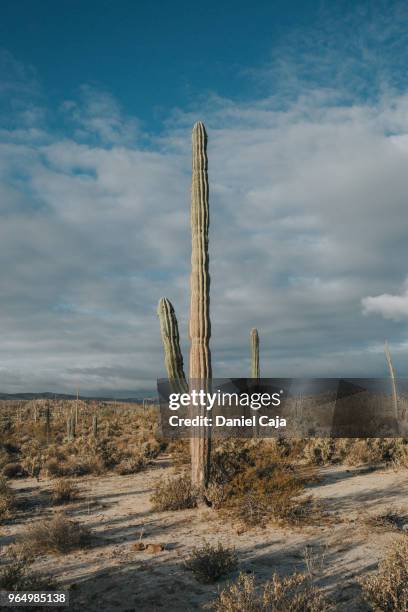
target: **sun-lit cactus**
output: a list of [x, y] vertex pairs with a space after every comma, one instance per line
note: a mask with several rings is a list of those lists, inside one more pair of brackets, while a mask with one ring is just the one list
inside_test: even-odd
[[[209, 261], [208, 244], [209, 212], [209, 193], [207, 167], [207, 135], [203, 123], [198, 122], [193, 126], [192, 139], [192, 176], [191, 199], [191, 221], [192, 243], [190, 289], [190, 311], [189, 328], [190, 342], [189, 385], [185, 379], [182, 356], [179, 345], [179, 338], [177, 322], [174, 311], [169, 301], [164, 298], [160, 299], [158, 311], [165, 354], [166, 368], [169, 379], [180, 380], [184, 391], [196, 385], [202, 389], [212, 378], [211, 355], [209, 345], [211, 330], [209, 311], [210, 293]], [[191, 476], [193, 485], [199, 489], [205, 489], [209, 480], [211, 445], [210, 428], [196, 428], [195, 435], [191, 440]]]
[[[190, 386], [195, 381], [202, 387], [211, 379], [212, 373], [209, 343], [211, 332], [209, 309], [210, 301], [210, 286], [208, 240], [209, 218], [209, 199], [207, 147], [207, 135], [203, 123], [197, 122], [194, 126], [192, 134], [192, 177], [191, 200], [191, 221], [192, 243], [190, 289], [190, 319], [189, 323], [190, 341], [190, 355], [189, 372]], [[191, 440], [192, 484], [201, 488], [206, 486], [208, 482], [210, 466], [211, 441], [209, 428], [201, 428]]]
[[165, 365], [169, 381], [173, 381], [173, 391], [181, 393], [188, 391], [188, 387], [184, 372], [183, 359], [180, 347], [178, 325], [174, 309], [171, 303], [168, 299], [163, 297], [159, 301], [157, 313], [159, 317], [162, 341], [165, 359]]
[[260, 378], [259, 353], [259, 336], [257, 328], [253, 328], [250, 333], [251, 353], [251, 378], [258, 379]]

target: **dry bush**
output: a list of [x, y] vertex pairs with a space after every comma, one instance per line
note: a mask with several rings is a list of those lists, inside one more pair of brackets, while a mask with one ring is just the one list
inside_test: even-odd
[[26, 475], [26, 473], [24, 469], [20, 463], [16, 463], [12, 462], [14, 463], [8, 463], [3, 467], [2, 471], [3, 475], [7, 478], [12, 478], [21, 477]]
[[234, 549], [224, 548], [220, 542], [217, 547], [212, 545], [206, 543], [200, 548], [195, 547], [190, 557], [186, 560], [184, 564], [187, 569], [192, 572], [195, 578], [200, 582], [207, 584], [215, 582], [221, 578], [236, 570], [238, 565], [238, 559]]
[[65, 479], [59, 479], [54, 483], [52, 492], [51, 496], [54, 504], [61, 504], [68, 503], [74, 501], [78, 499], [79, 493], [78, 487], [74, 481]]
[[408, 441], [403, 438], [315, 438], [301, 441], [301, 445], [294, 443], [293, 448], [297, 446], [297, 456], [312, 465], [318, 465], [342, 463], [348, 465], [376, 465], [386, 463], [404, 467], [408, 467]]
[[408, 540], [405, 536], [404, 539], [396, 542], [391, 548], [387, 556], [379, 563], [379, 567], [377, 572], [360, 580], [364, 597], [368, 603], [372, 606], [373, 610], [381, 612], [408, 612]]
[[173, 465], [178, 466], [189, 464], [191, 460], [190, 445], [189, 440], [180, 439], [172, 441], [168, 444], [166, 450], [171, 456]]
[[257, 591], [255, 584], [255, 579], [253, 575], [240, 574], [237, 580], [222, 590], [211, 607], [217, 612], [324, 612], [334, 609], [324, 597], [319, 589], [312, 584], [307, 576], [303, 574], [295, 574], [282, 578], [275, 573], [270, 581], [266, 582], [261, 590]]
[[313, 438], [306, 441], [303, 451], [303, 455], [307, 462], [313, 465], [322, 465], [334, 462], [339, 459], [336, 453], [336, 441], [330, 438]]
[[30, 569], [33, 562], [33, 558], [31, 554], [23, 551], [20, 547], [11, 547], [8, 551], [8, 557], [0, 567], [0, 589], [7, 591], [48, 591], [57, 589], [54, 581], [41, 575], [35, 573]]
[[311, 520], [312, 498], [299, 497], [304, 491], [306, 481], [313, 479], [311, 473], [301, 472], [299, 468], [282, 460], [276, 453], [274, 446], [261, 441], [256, 444], [240, 441], [236, 443], [229, 441], [227, 445], [217, 451], [208, 496], [215, 507], [241, 521], [246, 526], [264, 526], [269, 520], [280, 521], [291, 524], [297, 524]]
[[145, 468], [147, 464], [146, 458], [142, 455], [134, 456], [123, 459], [116, 467], [115, 470], [119, 475], [125, 475], [134, 474], [139, 472]]
[[6, 479], [4, 477], [0, 477], [0, 520], [7, 520], [12, 517], [12, 514], [15, 507], [15, 494], [14, 492], [7, 483]]
[[45, 463], [44, 467], [50, 477], [60, 477], [64, 475], [64, 472], [61, 461], [55, 458], [51, 458]]
[[36, 553], [67, 553], [72, 550], [84, 547], [90, 543], [91, 537], [91, 530], [77, 522], [69, 519], [62, 513], [58, 513], [50, 520], [46, 519], [29, 526], [22, 537], [24, 547]]
[[150, 499], [153, 505], [153, 509], [157, 511], [170, 511], [194, 508], [197, 506], [197, 494], [192, 485], [190, 476], [185, 474], [178, 477], [172, 478], [161, 478], [155, 486], [155, 490]]

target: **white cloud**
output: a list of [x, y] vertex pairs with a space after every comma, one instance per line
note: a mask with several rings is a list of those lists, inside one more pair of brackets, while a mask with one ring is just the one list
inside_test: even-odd
[[364, 314], [379, 314], [387, 319], [391, 319], [395, 321], [400, 321], [408, 318], [408, 279], [405, 283], [403, 291], [400, 295], [384, 294], [373, 297], [369, 296], [362, 299], [363, 310]]

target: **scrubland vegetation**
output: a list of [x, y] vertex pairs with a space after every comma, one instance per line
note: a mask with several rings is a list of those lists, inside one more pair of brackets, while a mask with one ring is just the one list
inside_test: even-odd
[[[317, 495], [324, 470], [337, 470], [341, 473], [365, 474], [377, 470], [406, 473], [408, 444], [405, 439], [311, 439], [297, 440], [227, 439], [214, 441], [206, 507], [202, 507], [198, 489], [191, 483], [189, 440], [165, 443], [161, 440], [157, 409], [133, 405], [67, 401], [3, 402], [1, 406], [0, 463], [0, 537], [8, 533], [0, 552], [0, 587], [6, 589], [71, 587], [53, 575], [51, 558], [57, 557], [59, 567], [78, 553], [96, 559], [99, 547], [106, 545], [103, 526], [98, 527], [107, 502], [97, 502], [91, 493], [107, 478], [113, 496], [122, 479], [132, 497], [132, 479], [142, 477], [145, 509], [134, 530], [132, 563], [141, 555], [152, 558], [171, 554], [171, 545], [150, 538], [149, 523], [165, 525], [169, 517], [179, 515], [182, 522], [196, 521], [200, 534], [173, 560], [183, 581], [194, 592], [193, 584], [206, 586], [217, 582], [217, 595], [209, 593], [198, 602], [197, 607], [233, 612], [342, 610], [322, 581], [327, 562], [311, 563], [311, 558], [282, 567], [271, 558], [269, 575], [258, 575], [257, 570], [249, 570], [240, 546], [241, 538], [248, 538], [250, 552], [252, 539], [267, 540], [273, 533], [290, 533], [305, 539], [326, 525], [329, 531], [340, 521], [338, 512], [328, 511], [326, 499]], [[408, 610], [407, 572], [408, 540], [408, 506], [388, 507], [366, 514], [362, 506], [359, 525], [373, 534], [389, 533], [392, 538], [375, 568], [355, 578], [354, 609], [387, 611]], [[128, 512], [140, 512], [137, 494]], [[156, 610], [155, 605], [147, 600], [141, 610]], [[113, 511], [112, 524], [121, 519]], [[230, 533], [229, 541], [219, 537], [224, 533]], [[171, 541], [171, 528], [166, 541]]]

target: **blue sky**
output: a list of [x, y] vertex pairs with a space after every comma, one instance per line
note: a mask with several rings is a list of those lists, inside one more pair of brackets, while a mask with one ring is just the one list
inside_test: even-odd
[[2, 45], [25, 65], [32, 67], [40, 79], [49, 103], [57, 104], [69, 97], [75, 96], [81, 83], [93, 84], [99, 88], [114, 92], [126, 111], [139, 117], [149, 129], [156, 131], [171, 108], [182, 107], [211, 92], [240, 99], [250, 97], [254, 83], [248, 78], [247, 69], [266, 63], [293, 28], [312, 26], [319, 14], [320, 1], [294, 2], [290, 8], [286, 2], [259, 2], [249, 9], [247, 1], [193, 3], [185, 1], [137, 2], [119, 0], [54, 2], [45, 0], [40, 3], [21, 1], [3, 3], [3, 17], [0, 30]]
[[0, 292], [1, 296], [0, 391], [49, 391], [123, 392], [153, 389], [155, 378], [164, 374], [156, 306], [163, 294], [173, 302], [178, 315], [186, 363], [188, 352], [189, 201], [191, 127], [197, 119], [204, 120], [208, 129], [211, 212], [210, 251], [213, 370], [216, 376], [246, 376], [249, 370], [249, 330], [258, 326], [261, 342], [261, 373], [270, 376], [365, 376], [386, 374], [382, 343], [387, 337], [399, 372], [408, 364], [408, 272], [406, 264], [408, 168], [408, 36], [405, 31], [408, 9], [405, 2], [244, 2], [194, 4], [185, 2], [40, 2], [4, 2], [0, 27]]

